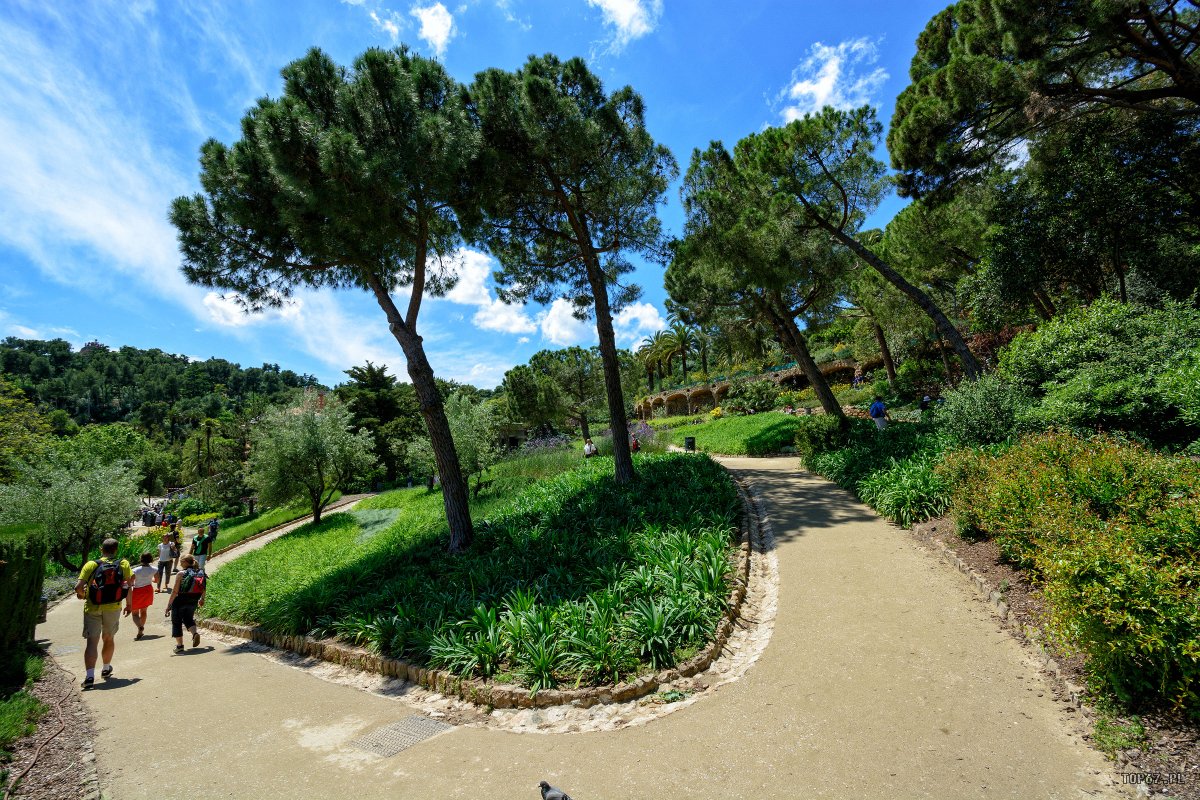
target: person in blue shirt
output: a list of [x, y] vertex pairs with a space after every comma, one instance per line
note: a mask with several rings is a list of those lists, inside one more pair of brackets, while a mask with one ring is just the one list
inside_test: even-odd
[[873, 402], [869, 408], [869, 414], [880, 431], [884, 430], [890, 420], [886, 407], [881, 396], [876, 395]]

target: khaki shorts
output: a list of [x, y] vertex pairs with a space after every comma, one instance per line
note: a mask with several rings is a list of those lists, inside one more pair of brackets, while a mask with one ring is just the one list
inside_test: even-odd
[[121, 613], [119, 610], [96, 613], [84, 613], [84, 620], [83, 637], [87, 639], [98, 639], [103, 634], [110, 637], [115, 636], [118, 631]]

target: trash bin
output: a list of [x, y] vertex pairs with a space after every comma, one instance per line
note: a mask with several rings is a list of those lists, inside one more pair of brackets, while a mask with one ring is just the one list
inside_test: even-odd
[[696, 451], [696, 441], [694, 436], [688, 436], [684, 438], [684, 447], [685, 451], [692, 452]]

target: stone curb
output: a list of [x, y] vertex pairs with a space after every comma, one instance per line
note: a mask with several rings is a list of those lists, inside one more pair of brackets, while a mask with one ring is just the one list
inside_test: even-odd
[[[307, 514], [252, 535], [220, 549], [210, 554], [209, 559], [226, 554], [243, 546], [248, 543], [276, 532], [288, 526], [303, 524], [304, 520], [311, 519], [312, 514]], [[349, 500], [343, 498], [322, 510], [322, 514], [336, 511], [345, 506], [358, 501], [362, 497], [355, 497]]]
[[523, 687], [497, 684], [474, 678], [463, 678], [450, 672], [416, 665], [402, 660], [383, 657], [366, 649], [345, 644], [332, 639], [319, 639], [309, 636], [274, 634], [258, 626], [237, 624], [214, 618], [196, 620], [197, 624], [207, 629], [324, 661], [413, 683], [440, 694], [456, 697], [486, 708], [541, 708], [564, 705], [586, 708], [598, 704], [623, 703], [654, 693], [662, 685], [704, 672], [721, 653], [739, 616], [746, 593], [754, 535], [759, 524], [757, 507], [740, 482], [734, 479], [742, 505], [741, 535], [733, 581], [726, 610], [716, 628], [715, 637], [703, 650], [683, 664], [619, 684], [585, 688], [540, 690], [532, 693]]
[[923, 529], [922, 523], [908, 531], [925, 544], [933, 548], [942, 558], [968, 577], [977, 594], [991, 606], [991, 610], [1005, 626], [1032, 645], [1033, 654], [1045, 671], [1053, 675], [1056, 685], [1071, 706], [1087, 716], [1091, 715], [1084, 701], [1085, 689], [1067, 678], [1054, 658], [1041, 643], [1042, 633], [1037, 627], [1022, 624], [1015, 615], [1009, 613], [1009, 609], [1002, 593], [985, 578], [967, 564], [955, 551]]

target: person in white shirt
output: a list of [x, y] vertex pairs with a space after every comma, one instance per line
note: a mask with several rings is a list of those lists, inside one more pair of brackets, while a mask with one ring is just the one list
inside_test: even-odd
[[599, 450], [589, 437], [585, 442], [584, 451], [585, 458], [589, 458], [595, 456]]
[[132, 570], [131, 599], [124, 612], [127, 616], [131, 615], [138, 630], [135, 640], [141, 640], [144, 636], [144, 629], [148, 614], [148, 608], [152, 605], [154, 592], [153, 584], [158, 573], [158, 569], [152, 565], [154, 555], [150, 552], [144, 552], [141, 556], [139, 565]]
[[168, 533], [164, 533], [158, 548], [158, 561], [157, 578], [158, 592], [170, 592], [170, 580], [172, 572], [172, 563], [174, 556], [174, 549]]

